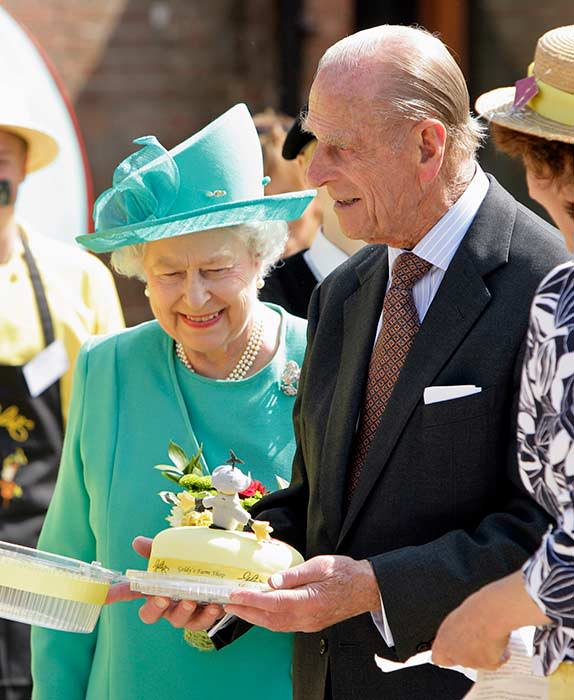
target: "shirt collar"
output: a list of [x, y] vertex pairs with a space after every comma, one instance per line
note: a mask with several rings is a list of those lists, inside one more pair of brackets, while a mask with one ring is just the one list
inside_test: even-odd
[[338, 265], [347, 260], [348, 256], [324, 236], [321, 228], [319, 228], [316, 236], [310, 248], [303, 253], [305, 261], [311, 270], [318, 282], [320, 282], [334, 270]]
[[[446, 271], [459, 246], [467, 232], [480, 207], [489, 188], [489, 181], [481, 167], [477, 163], [475, 174], [464, 192], [455, 203], [427, 233], [411, 251], [419, 257], [425, 260], [441, 270]], [[393, 264], [398, 256], [405, 251], [403, 249], [388, 247], [389, 277], [391, 277]]]

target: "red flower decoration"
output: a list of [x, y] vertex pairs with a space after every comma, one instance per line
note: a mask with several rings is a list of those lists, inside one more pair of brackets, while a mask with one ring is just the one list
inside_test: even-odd
[[263, 495], [266, 493], [266, 489], [260, 481], [256, 480], [252, 480], [248, 488], [243, 491], [239, 493], [239, 496], [245, 498], [253, 496], [257, 493]]

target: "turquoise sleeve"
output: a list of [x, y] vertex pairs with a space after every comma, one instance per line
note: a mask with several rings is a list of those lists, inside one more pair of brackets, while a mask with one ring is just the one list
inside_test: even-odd
[[[96, 559], [95, 539], [89, 524], [90, 501], [84, 482], [84, 467], [81, 451], [81, 438], [84, 409], [84, 399], [88, 358], [88, 351], [84, 348], [79, 354], [75, 372], [69, 419], [55, 492], [43, 527], [38, 545], [40, 549], [73, 557], [88, 562]], [[84, 700], [86, 693], [97, 635], [97, 630], [90, 634], [80, 634], [33, 627], [32, 632], [32, 668], [34, 688], [33, 700], [53, 700], [58, 697], [67, 700]]]

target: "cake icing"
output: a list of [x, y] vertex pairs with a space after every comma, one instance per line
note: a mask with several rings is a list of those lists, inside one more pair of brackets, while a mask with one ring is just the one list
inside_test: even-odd
[[178, 527], [166, 529], [154, 537], [148, 571], [231, 580], [265, 583], [270, 576], [303, 562], [302, 556], [293, 548], [285, 543], [271, 539], [258, 541], [252, 533], [214, 529], [203, 527]]

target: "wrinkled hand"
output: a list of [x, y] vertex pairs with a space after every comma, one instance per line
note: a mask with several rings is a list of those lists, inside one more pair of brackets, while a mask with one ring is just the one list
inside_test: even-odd
[[380, 610], [379, 590], [371, 564], [367, 560], [357, 561], [345, 556], [331, 556], [323, 555], [271, 577], [269, 584], [275, 590], [263, 592], [244, 590], [231, 593], [231, 603], [225, 606], [225, 611], [256, 625], [275, 631], [289, 632], [293, 631], [312, 632], [318, 631], [350, 617], [372, 610]]
[[509, 635], [508, 631], [502, 629], [496, 616], [489, 613], [493, 610], [480, 590], [468, 598], [444, 620], [439, 629], [432, 648], [432, 662], [442, 666], [462, 665], [469, 668], [495, 670], [505, 663], [509, 657], [507, 650]]
[[[163, 618], [177, 628], [185, 628], [195, 631], [208, 629], [225, 614], [220, 605], [201, 605], [195, 601], [185, 600], [177, 602], [165, 597], [155, 596], [147, 596], [130, 590], [129, 583], [122, 583], [111, 586], [105, 603], [113, 603], [132, 600], [143, 597], [148, 598], [139, 611], [139, 617], [145, 624], [152, 624]], [[141, 536], [135, 538], [132, 545], [136, 552], [147, 559], [150, 557], [152, 540]]]

